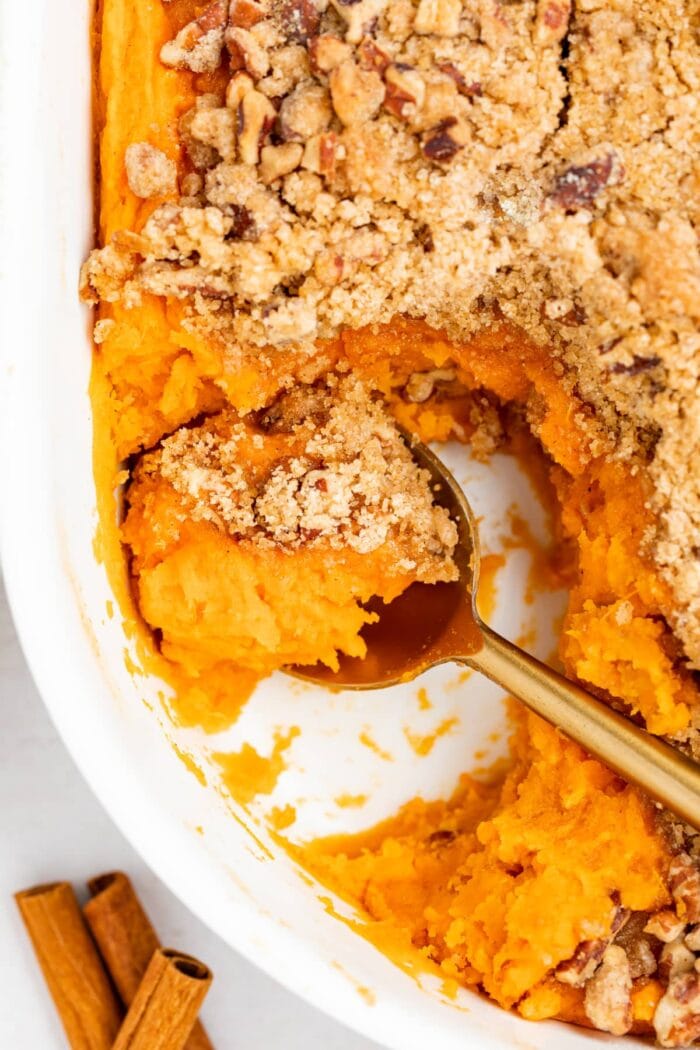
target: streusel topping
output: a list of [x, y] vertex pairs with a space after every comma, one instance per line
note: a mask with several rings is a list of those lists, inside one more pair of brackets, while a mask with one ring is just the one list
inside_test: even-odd
[[[383, 405], [370, 397], [369, 392], [356, 378], [329, 379], [329, 385], [297, 389], [281, 398], [252, 425], [229, 410], [198, 427], [181, 429], [163, 441], [160, 449], [143, 457], [135, 473], [135, 483], [154, 476], [167, 481], [182, 499], [182, 516], [210, 522], [237, 539], [265, 547], [276, 546], [289, 550], [319, 545], [370, 553], [392, 539], [402, 552], [396, 571], [413, 573], [424, 583], [458, 578], [452, 558], [457, 539], [456, 527], [444, 509], [435, 505], [427, 471], [419, 469]], [[265, 450], [272, 438], [273, 451]]]
[[[345, 327], [388, 321], [397, 314], [423, 317], [458, 339], [495, 318], [507, 318], [558, 355], [572, 387], [594, 410], [590, 453], [609, 452], [648, 463], [659, 529], [648, 543], [680, 606], [674, 625], [692, 662], [700, 667], [700, 263], [697, 234], [700, 211], [700, 56], [697, 0], [519, 0], [505, 4], [488, 0], [284, 0], [217, 0], [160, 52], [164, 64], [201, 73], [228, 62], [233, 72], [224, 97], [204, 94], [181, 120], [180, 133], [189, 160], [178, 198], [163, 200], [140, 231], [126, 232], [90, 257], [82, 278], [86, 298], [137, 303], [144, 292], [187, 299], [189, 327], [224, 338], [232, 367], [242, 355], [273, 347], [307, 347]], [[142, 147], [132, 159], [134, 192], [168, 178], [162, 157], [152, 180], [144, 176]]]

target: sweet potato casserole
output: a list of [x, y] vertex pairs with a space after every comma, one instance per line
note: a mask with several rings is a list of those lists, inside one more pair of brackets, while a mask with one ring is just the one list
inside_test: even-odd
[[[339, 653], [361, 656], [370, 597], [391, 601], [413, 583], [453, 579], [455, 531], [399, 437], [397, 422], [427, 440], [458, 439], [484, 460], [525, 432], [535, 436], [557, 495], [559, 540], [571, 567], [570, 598], [559, 651], [568, 673], [656, 733], [700, 758], [700, 424], [698, 372], [700, 367], [700, 4], [688, 0], [103, 0], [96, 25], [100, 243], [82, 267], [81, 295], [97, 307], [93, 383], [99, 499], [108, 533], [115, 479], [127, 482], [120, 536], [133, 594], [184, 722], [221, 726], [263, 675], [292, 662], [335, 665]], [[451, 980], [477, 988], [531, 1020], [554, 1016], [616, 1034], [652, 1032], [663, 1046], [685, 1046], [700, 1037], [700, 838], [534, 716], [520, 714], [508, 774], [488, 786], [467, 778], [448, 803], [412, 802], [388, 823], [344, 843], [317, 842], [304, 851], [307, 865], [401, 945], [418, 949]]]

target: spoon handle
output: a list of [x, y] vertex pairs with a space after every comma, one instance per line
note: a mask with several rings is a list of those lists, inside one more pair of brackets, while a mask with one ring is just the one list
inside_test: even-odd
[[520, 699], [532, 710], [554, 725], [629, 781], [633, 782], [695, 828], [700, 828], [700, 765], [662, 740], [648, 733], [577, 685], [481, 624], [485, 644], [476, 654], [465, 656], [462, 661], [481, 672]]

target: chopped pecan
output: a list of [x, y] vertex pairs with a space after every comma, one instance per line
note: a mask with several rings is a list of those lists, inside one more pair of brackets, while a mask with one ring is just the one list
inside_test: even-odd
[[653, 1024], [659, 1043], [665, 1047], [686, 1047], [700, 1037], [700, 975], [695, 972], [686, 972], [672, 978], [664, 995], [659, 1002], [654, 1015]]
[[196, 73], [214, 72], [219, 66], [224, 43], [224, 35], [228, 17], [228, 0], [213, 0], [200, 16], [183, 27], [173, 40], [163, 45], [160, 52], [160, 58], [164, 65], [175, 68], [186, 68]]
[[468, 135], [466, 126], [453, 117], [446, 119], [428, 133], [422, 145], [424, 155], [431, 160], [441, 163], [447, 163], [452, 160], [468, 141]]
[[244, 94], [239, 104], [237, 112], [237, 133], [239, 158], [246, 164], [257, 164], [260, 154], [260, 150], [272, 128], [276, 117], [276, 112], [271, 102], [262, 94], [254, 90]]
[[331, 123], [333, 112], [328, 92], [323, 85], [310, 81], [305, 81], [283, 100], [279, 113], [279, 129], [282, 139], [287, 142], [291, 141], [304, 142], [326, 130]]
[[425, 82], [419, 73], [412, 67], [405, 64], [392, 63], [386, 68], [385, 75], [386, 92], [384, 100], [384, 107], [397, 117], [404, 117], [410, 108], [412, 112], [421, 107], [425, 96]]
[[684, 930], [685, 926], [685, 922], [679, 919], [675, 912], [669, 909], [665, 909], [656, 913], [649, 919], [644, 928], [644, 932], [654, 936], [664, 943], [669, 943], [676, 940]]
[[366, 34], [370, 32], [375, 21], [387, 6], [388, 0], [331, 0], [332, 5], [347, 25], [346, 38], [349, 43], [358, 44]]
[[414, 22], [414, 31], [421, 35], [435, 35], [445, 37], [453, 37], [459, 34], [459, 22], [462, 9], [462, 0], [419, 0]]
[[337, 135], [333, 132], [327, 132], [312, 137], [306, 143], [302, 160], [302, 166], [309, 172], [313, 172], [331, 178], [335, 173], [337, 162], [340, 158], [341, 147]]
[[623, 1035], [631, 1029], [633, 1019], [631, 998], [632, 984], [628, 960], [624, 949], [617, 945], [610, 945], [605, 951], [601, 964], [586, 985], [584, 1000], [584, 1008], [586, 1015], [595, 1027], [615, 1035]]
[[316, 36], [319, 30], [321, 14], [320, 9], [313, 0], [284, 0], [281, 6], [279, 19], [282, 30], [288, 40], [298, 43], [307, 44], [310, 38]]
[[443, 73], [454, 81], [460, 94], [466, 97], [472, 98], [481, 96], [483, 93], [482, 84], [478, 81], [467, 82], [466, 78], [453, 62], [439, 62], [437, 68]]
[[553, 202], [567, 211], [572, 211], [589, 205], [611, 181], [615, 165], [615, 158], [612, 152], [585, 165], [570, 167], [556, 177], [553, 187], [549, 195]]
[[587, 940], [580, 943], [571, 958], [560, 963], [556, 968], [554, 975], [560, 982], [576, 987], [582, 987], [592, 977], [602, 958], [608, 945], [608, 939]]
[[267, 50], [262, 46], [250, 30], [240, 27], [230, 27], [226, 33], [226, 43], [237, 69], [244, 68], [254, 80], [258, 80], [266, 76], [270, 68], [270, 61]]
[[383, 75], [391, 60], [390, 56], [376, 45], [374, 41], [369, 37], [364, 37], [357, 48], [357, 56], [360, 66], [364, 69], [372, 70]]
[[238, 112], [239, 106], [243, 98], [246, 94], [254, 89], [254, 80], [246, 73], [238, 71], [231, 78], [227, 86], [226, 93], [226, 105], [235, 112]]
[[688, 923], [695, 923], [700, 922], [700, 870], [687, 853], [681, 853], [673, 858], [669, 870], [669, 884], [680, 915]]
[[580, 943], [571, 957], [563, 961], [557, 966], [554, 975], [561, 982], [576, 987], [581, 987], [591, 978], [611, 942], [625, 927], [630, 917], [630, 912], [619, 905], [618, 897], [613, 902], [613, 911], [610, 934], [606, 937], [585, 940]]
[[385, 94], [385, 87], [379, 75], [372, 70], [364, 70], [353, 61], [349, 59], [330, 72], [329, 82], [333, 107], [341, 122], [347, 126], [362, 124], [373, 118], [381, 107]]
[[458, 94], [457, 86], [453, 80], [446, 78], [441, 81], [427, 83], [425, 94], [421, 108], [416, 114], [411, 116], [411, 129], [416, 132], [431, 132], [440, 126], [446, 121], [453, 121], [460, 104]]
[[288, 142], [277, 146], [268, 145], [263, 147], [260, 154], [260, 165], [259, 170], [262, 181], [266, 186], [295, 170], [300, 164], [304, 150], [300, 143]]
[[669, 980], [680, 974], [688, 972], [694, 968], [695, 962], [694, 953], [685, 945], [682, 933], [676, 938], [663, 946], [660, 956], [658, 969], [662, 979]]
[[127, 180], [130, 190], [137, 196], [145, 199], [168, 195], [175, 192], [177, 184], [177, 165], [162, 151], [145, 142], [131, 143], [125, 150], [125, 165]]
[[229, 11], [229, 24], [234, 27], [249, 29], [267, 16], [262, 5], [256, 0], [231, 0]]
[[316, 72], [327, 73], [338, 66], [351, 57], [353, 49], [346, 42], [330, 34], [324, 34], [312, 39], [309, 43], [309, 52], [312, 69]]

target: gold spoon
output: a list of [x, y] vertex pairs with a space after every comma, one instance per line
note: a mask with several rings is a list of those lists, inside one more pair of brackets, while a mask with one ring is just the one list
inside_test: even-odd
[[418, 464], [429, 472], [436, 502], [446, 508], [458, 529], [458, 544], [454, 555], [460, 577], [455, 583], [415, 584], [387, 606], [378, 599], [368, 606], [380, 615], [379, 621], [363, 629], [368, 652], [364, 658], [341, 657], [336, 673], [320, 665], [289, 668], [291, 674], [316, 683], [343, 689], [376, 689], [412, 680], [428, 669], [449, 661], [464, 664], [486, 675], [591, 753], [696, 828], [700, 827], [700, 765], [658, 738], [650, 734], [566, 678], [491, 630], [479, 617], [475, 605], [480, 557], [477, 527], [470, 506], [453, 476], [426, 446], [404, 433]]

